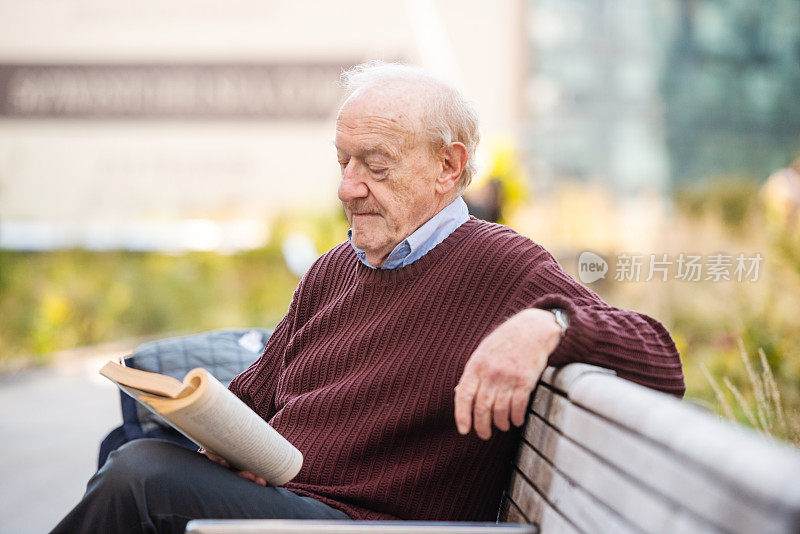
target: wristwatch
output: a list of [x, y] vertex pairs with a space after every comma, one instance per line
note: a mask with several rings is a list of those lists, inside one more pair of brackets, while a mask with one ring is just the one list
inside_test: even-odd
[[556, 323], [558, 324], [561, 329], [561, 337], [564, 337], [569, 326], [569, 318], [568, 314], [565, 309], [558, 308], [554, 308], [549, 310], [554, 315]]

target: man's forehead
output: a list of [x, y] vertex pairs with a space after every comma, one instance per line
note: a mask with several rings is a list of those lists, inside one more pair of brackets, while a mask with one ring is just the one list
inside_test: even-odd
[[414, 141], [421, 127], [420, 104], [409, 98], [408, 94], [394, 94], [390, 91], [369, 90], [360, 94], [358, 93], [347, 100], [338, 113], [336, 123], [336, 143], [339, 148], [341, 142], [354, 140], [365, 147], [376, 150], [404, 146]]
[[410, 134], [405, 131], [392, 125], [386, 125], [378, 121], [366, 120], [337, 120], [336, 133], [334, 140], [334, 145], [339, 151], [353, 155], [364, 156], [373, 154], [384, 155], [395, 158], [400, 156], [404, 149], [409, 143]]
[[378, 115], [394, 120], [402, 121], [417, 118], [426, 95], [419, 87], [404, 82], [392, 83], [360, 89], [351, 95], [342, 106], [340, 114], [346, 110]]

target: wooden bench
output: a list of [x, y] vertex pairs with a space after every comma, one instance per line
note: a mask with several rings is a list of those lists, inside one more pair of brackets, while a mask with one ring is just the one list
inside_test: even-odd
[[[501, 522], [530, 524], [526, 532], [556, 533], [703, 532], [800, 533], [800, 450], [733, 425], [690, 404], [618, 378], [610, 371], [583, 364], [573, 364], [557, 370], [548, 367], [534, 395], [508, 488], [498, 515]], [[474, 531], [471, 525], [388, 525], [384, 523], [298, 522], [256, 520], [244, 521], [201, 521], [190, 521], [186, 531], [206, 534], [271, 532], [395, 532]]]
[[573, 364], [558, 371], [548, 368], [535, 394], [500, 519], [538, 524], [544, 533], [615, 532], [715, 532], [780, 533], [800, 532], [800, 451], [731, 424], [688, 403], [618, 378], [609, 371], [582, 364]]

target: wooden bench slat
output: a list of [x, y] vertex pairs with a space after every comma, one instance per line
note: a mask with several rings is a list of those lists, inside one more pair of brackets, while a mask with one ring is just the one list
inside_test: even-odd
[[514, 502], [506, 495], [503, 499], [501, 507], [501, 512], [498, 518], [498, 522], [532, 524], [532, 523]]
[[756, 502], [741, 493], [738, 487], [701, 470], [685, 459], [589, 411], [549, 388], [540, 386], [537, 390], [533, 404], [533, 411], [565, 436], [635, 480], [664, 496], [668, 500], [679, 504], [707, 521], [734, 532], [789, 532], [793, 520], [791, 514], [777, 512], [775, 505], [767, 506], [762, 502]]
[[519, 471], [515, 470], [512, 475], [510, 485], [510, 498], [519, 509], [523, 511], [531, 523], [539, 527], [540, 532], [551, 534], [580, 534], [579, 530], [559, 512], [555, 509], [532, 487], [530, 483]]
[[590, 454], [566, 437], [562, 435], [537, 415], [532, 414], [526, 426], [523, 438], [569, 480], [582, 488], [594, 498], [616, 512], [630, 523], [647, 532], [661, 532], [670, 533], [675, 531], [680, 517], [680, 522], [691, 524], [695, 532], [714, 530], [715, 526], [655, 492], [633, 480], [610, 465]]
[[[559, 512], [583, 532], [612, 532], [622, 534], [640, 532], [618, 514], [600, 502], [582, 488], [569, 481], [559, 470], [554, 468], [541, 454], [528, 444], [523, 442], [520, 446], [517, 464], [519, 471], [525, 475], [542, 496]], [[512, 492], [512, 498], [516, 497]]]
[[800, 512], [800, 453], [796, 448], [730, 422], [675, 398], [609, 375], [610, 371], [583, 364], [576, 364], [557, 370], [550, 368], [542, 379], [550, 386], [565, 393], [570, 401], [607, 420], [682, 457], [708, 476], [723, 480], [765, 505]]

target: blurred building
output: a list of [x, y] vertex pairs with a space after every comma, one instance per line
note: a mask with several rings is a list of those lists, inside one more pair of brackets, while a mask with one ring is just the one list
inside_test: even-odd
[[651, 201], [680, 182], [735, 175], [765, 178], [800, 148], [800, 3], [795, 0], [538, 0], [403, 0], [398, 2], [287, 0], [179, 0], [145, 4], [131, 0], [39, 0], [35, 2], [0, 1], [0, 246], [27, 248], [67, 246], [158, 248], [237, 249], [262, 244], [274, 216], [336, 209], [338, 171], [332, 146], [334, 113], [342, 97], [336, 81], [341, 70], [367, 59], [402, 60], [429, 68], [459, 84], [475, 102], [481, 117], [484, 139], [512, 139], [520, 149], [535, 197], [567, 178], [589, 183], [622, 199], [648, 197], [647, 203], [627, 210], [635, 221], [654, 212]]
[[526, 102], [530, 111], [526, 140], [528, 158], [540, 186], [549, 187], [562, 177], [601, 183], [616, 191], [638, 191], [645, 187], [663, 190], [669, 181], [668, 155], [665, 147], [664, 112], [658, 89], [664, 38], [654, 34], [659, 22], [654, 4], [647, 0], [531, 0], [528, 21], [531, 51], [530, 75], [526, 90]]
[[530, 0], [527, 20], [531, 51], [526, 96], [529, 117], [524, 138], [527, 157], [539, 186], [547, 188], [560, 179], [569, 178], [598, 183], [617, 193], [634, 193], [648, 189], [665, 191], [678, 182], [736, 175], [765, 179], [771, 171], [784, 165], [800, 146], [800, 2], [789, 0], [758, 2], [737, 0]]
[[399, 2], [282, 0], [264, 0], [139, 2], [131, 0], [80, 0], [21, 2], [0, 0], [0, 247], [37, 248], [77, 245], [94, 247], [169, 248], [188, 240], [187, 249], [241, 248], [263, 243], [270, 219], [280, 214], [335, 209], [338, 170], [332, 145], [334, 115], [342, 97], [336, 81], [341, 70], [368, 59], [402, 60], [426, 66], [459, 84], [477, 104], [485, 133], [514, 131], [523, 117], [521, 88], [525, 73], [524, 0], [505, 0], [488, 6], [480, 0], [404, 0]]
[[800, 3], [796, 0], [772, 0], [768, 2], [754, 2], [746, 0], [682, 0], [665, 3], [665, 18], [670, 24], [669, 39], [665, 46], [666, 61], [661, 84], [667, 111], [665, 116], [672, 174], [676, 181], [692, 181], [708, 177], [745, 176], [763, 180], [775, 170], [785, 166], [800, 148]]

